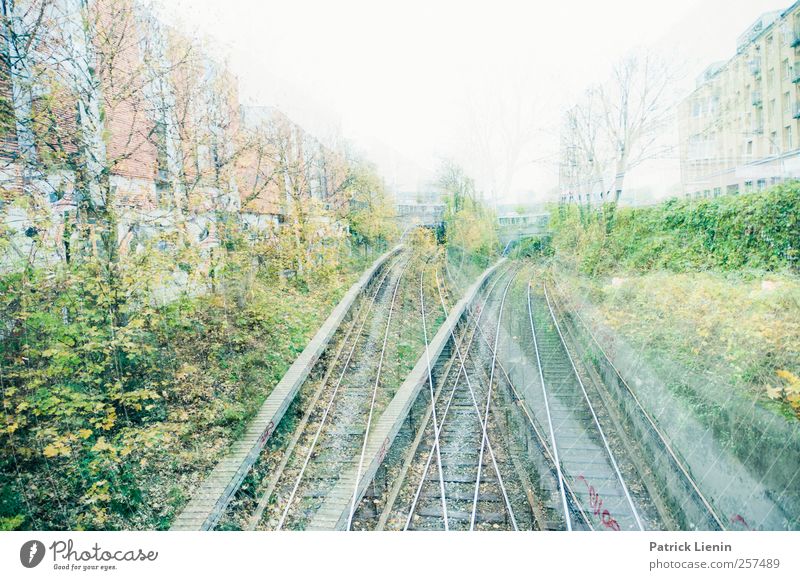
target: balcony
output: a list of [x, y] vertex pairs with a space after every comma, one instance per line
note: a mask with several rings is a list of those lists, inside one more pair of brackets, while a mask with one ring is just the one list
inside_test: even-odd
[[753, 91], [751, 94], [751, 102], [753, 106], [757, 107], [761, 107], [763, 103], [762, 91]]
[[761, 76], [761, 58], [754, 58], [748, 62], [750, 69], [751, 73], [757, 78]]
[[800, 62], [796, 62], [790, 71], [790, 77], [793, 83], [800, 83]]
[[790, 46], [794, 48], [800, 46], [800, 32], [796, 31], [795, 31], [791, 33], [791, 35]]
[[792, 110], [794, 119], [800, 119], [800, 101], [796, 101], [798, 102], [795, 102]]
[[764, 132], [764, 127], [763, 123], [760, 123], [756, 122], [751, 125], [751, 134], [758, 135], [762, 135]]

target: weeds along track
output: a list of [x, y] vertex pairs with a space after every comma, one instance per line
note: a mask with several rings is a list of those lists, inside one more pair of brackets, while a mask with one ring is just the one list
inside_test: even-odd
[[[406, 251], [401, 253], [380, 272], [355, 307], [350, 319], [343, 324], [327, 356], [319, 363], [278, 427], [275, 435], [242, 485], [219, 527], [223, 529], [304, 529], [341, 476], [358, 465], [359, 452], [363, 448], [368, 427], [378, 417], [421, 352], [422, 343], [420, 314], [417, 305], [417, 283], [420, 259]], [[427, 323], [437, 326], [440, 320], [434, 315]]]

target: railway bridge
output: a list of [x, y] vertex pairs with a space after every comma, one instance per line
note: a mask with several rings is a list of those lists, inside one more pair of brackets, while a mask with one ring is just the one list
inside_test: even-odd
[[445, 206], [441, 203], [417, 203], [405, 202], [396, 205], [397, 218], [403, 229], [415, 225], [434, 227], [439, 226], [443, 221]]

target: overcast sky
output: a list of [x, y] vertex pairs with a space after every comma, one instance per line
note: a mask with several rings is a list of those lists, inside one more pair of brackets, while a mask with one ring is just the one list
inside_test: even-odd
[[[711, 62], [732, 57], [736, 39], [762, 12], [789, 7], [791, 0], [674, 0], [532, 1], [404, 0], [400, 1], [312, 0], [156, 0], [165, 19], [188, 32], [210, 38], [239, 79], [242, 102], [277, 105], [321, 133], [336, 125], [363, 150], [381, 164], [388, 179], [408, 187], [417, 177], [409, 165], [429, 173], [443, 156], [456, 158], [486, 187], [496, 160], [480, 148], [480, 138], [519, 118], [532, 127], [532, 135], [510, 188], [509, 199], [524, 200], [534, 192], [545, 194], [557, 184], [558, 125], [563, 111], [589, 83], [606, 77], [613, 62], [637, 47], [652, 47], [679, 61], [686, 72], [682, 91], [688, 91], [696, 74]], [[677, 181], [677, 159], [672, 158], [641, 169], [631, 177], [634, 186], [663, 193]], [[388, 151], [396, 151], [411, 163], [393, 169], [387, 162]]]

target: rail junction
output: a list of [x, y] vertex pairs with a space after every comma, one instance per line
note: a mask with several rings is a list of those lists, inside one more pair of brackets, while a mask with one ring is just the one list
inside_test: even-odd
[[537, 277], [523, 263], [500, 259], [467, 285], [454, 277], [441, 256], [398, 247], [380, 257], [348, 293], [267, 400], [248, 431], [205, 480], [173, 525], [173, 529], [319, 530], [563, 530], [726, 529], [725, 520], [622, 377], [609, 386], [587, 362], [577, 334], [580, 321], [565, 310], [556, 281]]

